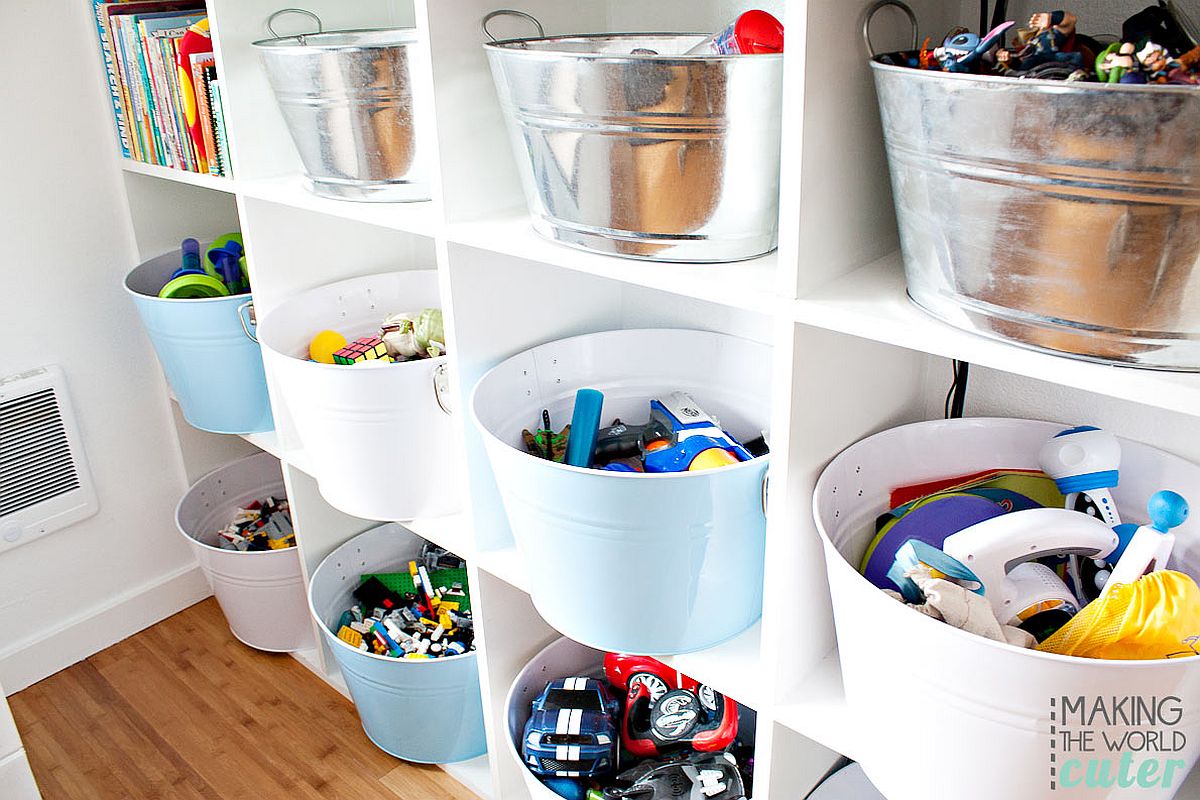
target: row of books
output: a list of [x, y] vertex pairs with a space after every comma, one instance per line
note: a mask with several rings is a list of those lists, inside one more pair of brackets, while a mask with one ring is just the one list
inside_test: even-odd
[[166, 167], [221, 176], [230, 176], [220, 81], [217, 76], [204, 0], [124, 0], [120, 2], [92, 0], [122, 154], [127, 158]]

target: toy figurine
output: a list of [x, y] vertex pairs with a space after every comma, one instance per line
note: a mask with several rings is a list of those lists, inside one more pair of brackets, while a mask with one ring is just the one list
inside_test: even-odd
[[1168, 82], [1174, 84], [1182, 84], [1193, 85], [1200, 84], [1200, 45], [1186, 52], [1176, 60], [1177, 66], [1168, 73]]
[[1131, 43], [1113, 42], [1097, 56], [1095, 67], [1096, 75], [1101, 82], [1112, 83], [1119, 83], [1124, 76], [1135, 69], [1135, 46]]
[[1165, 49], [1160, 45], [1150, 42], [1137, 53], [1137, 60], [1141, 64], [1142, 70], [1145, 74], [1146, 82], [1151, 83], [1164, 84], [1168, 82], [1168, 73], [1180, 68], [1179, 62], [1170, 59]]
[[427, 308], [416, 314], [407, 312], [392, 314], [385, 319], [381, 327], [381, 337], [387, 349], [387, 353], [394, 359], [400, 361], [418, 358], [437, 358], [446, 352], [444, 327], [442, 313], [439, 308]]
[[1030, 17], [1029, 26], [1032, 32], [1025, 45], [1015, 52], [1002, 48], [996, 54], [998, 66], [1005, 70], [1026, 71], [1045, 63], [1056, 62], [1076, 67], [1083, 67], [1083, 55], [1074, 51], [1076, 16], [1069, 12], [1059, 10], [1052, 12], [1037, 12]]
[[946, 72], [970, 73], [981, 56], [1002, 40], [1003, 34], [1014, 25], [1012, 20], [1001, 24], [982, 37], [970, 32], [959, 32], [947, 37], [942, 46], [934, 50], [934, 56]]

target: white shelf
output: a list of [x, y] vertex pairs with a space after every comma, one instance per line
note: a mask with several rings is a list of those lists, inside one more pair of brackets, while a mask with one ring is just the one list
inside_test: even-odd
[[485, 800], [495, 797], [492, 787], [492, 781], [489, 755], [485, 755], [463, 762], [440, 765], [443, 770], [474, 793]]
[[267, 452], [284, 462], [310, 475], [312, 474], [305, 450], [291, 450], [284, 448], [276, 431], [272, 430], [258, 433], [240, 434], [241, 438], [263, 451]]
[[728, 641], [707, 650], [681, 655], [659, 657], [661, 661], [674, 669], [735, 699], [741, 703], [755, 709], [764, 707], [768, 699], [760, 693], [765, 682], [757, 672], [764, 667], [760, 656], [761, 624], [755, 623], [751, 628]]
[[851, 716], [846, 703], [838, 654], [835, 650], [825, 657], [802, 684], [802, 695], [792, 702], [776, 706], [774, 714], [777, 721], [788, 728], [835, 751], [854, 759], [858, 751], [858, 744], [863, 737], [864, 721]]
[[336, 200], [315, 195], [306, 186], [306, 179], [299, 175], [238, 181], [238, 192], [248, 198], [269, 202], [389, 229], [434, 237], [440, 227], [440, 218], [431, 201], [404, 203], [377, 203]]
[[474, 555], [473, 532], [470, 527], [468, 515], [460, 513], [436, 518], [424, 518], [400, 522], [401, 524], [421, 537], [453, 552], [469, 562]]
[[187, 171], [146, 163], [123, 157], [120, 161], [121, 168], [126, 172], [144, 175], [178, 183], [230, 193], [236, 191], [237, 183], [231, 178]]
[[793, 316], [798, 322], [867, 339], [968, 362], [1158, 408], [1195, 415], [1200, 414], [1200, 375], [1130, 368], [1087, 362], [1023, 348], [1006, 342], [959, 330], [933, 318], [908, 300], [899, 252], [855, 271], [807, 297], [792, 302]]
[[764, 314], [774, 314], [784, 305], [778, 293], [778, 254], [773, 252], [758, 258], [738, 262], [703, 264], [666, 263], [616, 257], [588, 252], [550, 241], [535, 233], [525, 209], [508, 211], [489, 220], [448, 224], [445, 235], [449, 241], [614, 280]]
[[475, 560], [478, 567], [499, 578], [514, 587], [528, 594], [529, 586], [524, 563], [515, 547], [510, 547], [501, 549], [476, 551]]

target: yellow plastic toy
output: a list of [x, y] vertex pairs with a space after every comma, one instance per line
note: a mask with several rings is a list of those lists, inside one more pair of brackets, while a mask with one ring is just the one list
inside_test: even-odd
[[323, 330], [315, 335], [310, 341], [309, 350], [309, 357], [316, 362], [328, 364], [334, 364], [333, 353], [347, 346], [348, 340], [341, 334], [332, 330]]
[[1176, 571], [1160, 570], [1148, 574], [1130, 584], [1118, 585], [1088, 605], [1060, 630], [1038, 646], [1039, 651], [1090, 658], [1143, 660], [1197, 656], [1196, 644], [1200, 641], [1200, 588], [1190, 576]]

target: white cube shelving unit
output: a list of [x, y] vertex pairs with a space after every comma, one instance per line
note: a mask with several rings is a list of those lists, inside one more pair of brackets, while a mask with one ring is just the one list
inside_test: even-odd
[[[520, 668], [557, 634], [535, 612], [483, 449], [466, 411], [470, 388], [486, 370], [513, 353], [566, 336], [615, 328], [692, 327], [734, 333], [773, 345], [772, 446], [764, 611], [760, 624], [712, 650], [666, 659], [677, 668], [757, 709], [756, 799], [804, 797], [842, 756], [855, 757], [863, 733], [891, 721], [851, 718], [844, 700], [823, 559], [811, 513], [812, 490], [821, 469], [837, 452], [866, 435], [903, 423], [940, 416], [952, 357], [976, 364], [969, 412], [1090, 421], [1195, 458], [1200, 456], [1200, 376], [1119, 369], [1038, 353], [960, 332], [927, 317], [907, 301], [874, 96], [859, 33], [866, 0], [712, 0], [520, 0], [514, 3], [477, 0], [308, 0], [329, 30], [414, 25], [427, 43], [413, 69], [435, 167], [432, 202], [365, 205], [317, 198], [304, 189], [300, 164], [250, 42], [267, 36], [265, 20], [280, 4], [263, 0], [208, 0], [225, 107], [234, 177], [214, 178], [124, 161], [130, 221], [141, 255], [148, 258], [177, 246], [180, 238], [240, 229], [244, 234], [259, 315], [296, 292], [345, 278], [389, 270], [438, 268], [448, 322], [459, 435], [467, 473], [447, 482], [446, 491], [462, 491], [466, 512], [450, 518], [404, 521], [412, 530], [468, 558], [480, 638], [480, 665], [491, 758], [448, 769], [484, 797], [526, 798], [520, 767], [506, 754], [504, 696]], [[747, 7], [766, 7], [787, 26], [779, 251], [744, 263], [707, 265], [657, 264], [581, 252], [542, 240], [531, 230], [484, 51], [480, 18], [501, 5], [535, 14], [550, 34], [615, 30], [715, 30]], [[288, 397], [271, 393], [278, 430], [237, 439], [194, 432], [176, 414], [181, 449], [192, 478], [256, 446], [283, 460], [306, 575], [336, 546], [375, 523], [342, 514], [324, 502], [288, 421]], [[914, 4], [926, 33], [949, 29], [970, 5], [923, 0]], [[876, 24], [876, 43], [901, 47], [909, 36], [904, 18], [884, 11]], [[319, 675], [345, 691], [331, 657], [320, 648], [298, 656]]]

